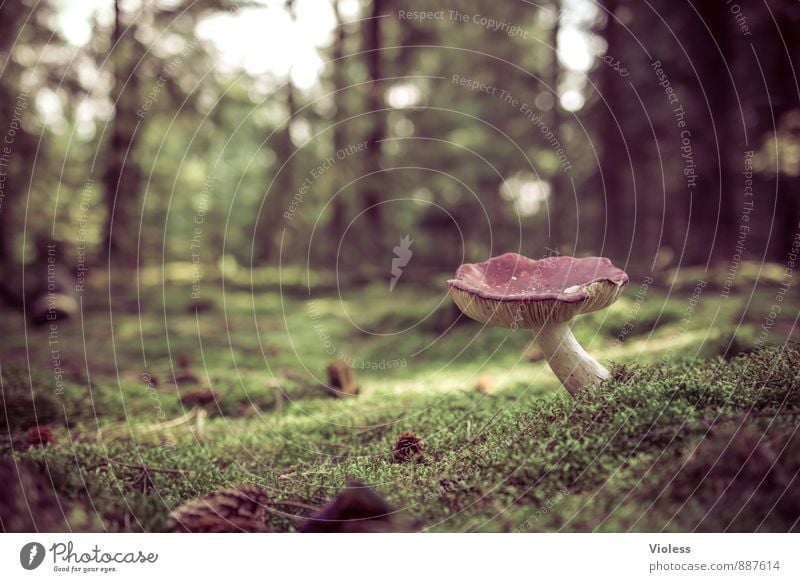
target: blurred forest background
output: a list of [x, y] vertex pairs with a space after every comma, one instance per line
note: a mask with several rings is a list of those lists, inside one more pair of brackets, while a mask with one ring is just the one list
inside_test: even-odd
[[[124, 284], [128, 269], [194, 262], [209, 278], [223, 266], [307, 265], [317, 274], [338, 269], [340, 285], [387, 277], [393, 247], [407, 233], [413, 240], [414, 259], [404, 276], [409, 282], [511, 249], [535, 257], [557, 252], [608, 256], [629, 271], [733, 261], [733, 255], [782, 261], [800, 218], [800, 116], [796, 62], [800, 48], [800, 6], [789, 0], [745, 7], [715, 2], [655, 2], [649, 7], [619, 0], [499, 3], [477, 9], [468, 2], [442, 1], [435, 18], [401, 16], [430, 9], [428, 3], [348, 0], [267, 2], [98, 0], [84, 3], [53, 1], [2, 3], [0, 130], [14, 130], [4, 169], [0, 248], [5, 280], [16, 280], [15, 267], [35, 256], [35, 238], [45, 236], [62, 242], [61, 257], [102, 268], [110, 264]], [[494, 95], [453, 81], [454, 75], [496, 88]], [[197, 218], [202, 218], [202, 253], [192, 244]], [[752, 197], [745, 195], [745, 171], [752, 171]], [[742, 235], [742, 214], [749, 202], [749, 231]], [[677, 108], [683, 107], [685, 126], [678, 126]]]

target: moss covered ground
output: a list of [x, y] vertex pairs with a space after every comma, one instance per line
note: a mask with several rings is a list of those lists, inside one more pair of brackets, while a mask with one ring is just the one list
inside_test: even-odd
[[[607, 311], [583, 316], [574, 325], [575, 334], [589, 351], [613, 367], [613, 379], [572, 399], [531, 349], [531, 334], [456, 320], [440, 284], [399, 287], [390, 295], [382, 285], [339, 293], [334, 286], [276, 286], [269, 275], [213, 289], [213, 300], [191, 301], [192, 285], [182, 278], [140, 287], [139, 293], [92, 291], [82, 298], [83, 317], [43, 329], [26, 328], [21, 314], [3, 311], [6, 330], [0, 340], [4, 416], [0, 416], [4, 456], [36, 468], [61, 498], [71, 528], [119, 531], [163, 531], [172, 506], [237, 482], [263, 485], [277, 509], [269, 514], [270, 529], [294, 532], [308, 513], [354, 479], [369, 484], [425, 531], [787, 531], [800, 529], [800, 437], [796, 436], [800, 415], [800, 351], [793, 342], [800, 298], [787, 293], [775, 314], [776, 285], [762, 272], [747, 280], [745, 269], [729, 295], [711, 274], [632, 281], [624, 297]], [[325, 366], [338, 356], [354, 366], [360, 394], [333, 399], [326, 388]], [[391, 455], [396, 437], [409, 430], [424, 440], [425, 452], [401, 463]], [[25, 433], [34, 425], [53, 429], [54, 444], [27, 446]], [[217, 399], [192, 398], [211, 388]]]

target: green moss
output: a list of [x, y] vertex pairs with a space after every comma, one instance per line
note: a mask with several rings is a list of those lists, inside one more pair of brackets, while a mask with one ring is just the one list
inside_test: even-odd
[[[343, 295], [312, 292], [319, 319], [310, 318], [307, 298], [231, 290], [208, 312], [187, 314], [188, 289], [176, 284], [166, 292], [145, 290], [142, 322], [115, 312], [112, 344], [108, 311], [99, 297], [88, 298], [84, 324], [59, 327], [62, 364], [70, 370], [62, 399], [55, 397], [50, 353], [42, 336], [28, 338], [32, 383], [26, 365], [16, 364], [26, 339], [13, 333], [0, 338], [4, 394], [13, 439], [31, 424], [34, 400], [40, 419], [53, 425], [57, 445], [17, 450], [14, 454], [38, 465], [50, 476], [59, 495], [72, 505], [98, 515], [109, 530], [162, 531], [171, 506], [234, 483], [255, 482], [266, 488], [275, 503], [322, 504], [353, 478], [368, 483], [431, 531], [636, 531], [747, 528], [786, 531], [789, 511], [765, 516], [763, 508], [775, 499], [768, 496], [735, 516], [749, 490], [723, 499], [735, 512], [708, 512], [726, 475], [701, 483], [697, 494], [675, 496], [666, 484], [683, 478], [684, 487], [693, 490], [698, 474], [683, 471], [698, 455], [720, 455], [713, 436], [740, 425], [766, 437], [774, 451], [800, 417], [772, 412], [800, 409], [798, 349], [774, 328], [766, 340], [783, 347], [754, 350], [769, 293], [714, 302], [710, 294], [684, 322], [688, 294], [651, 289], [634, 317], [630, 297], [611, 310], [578, 318], [573, 329], [588, 350], [606, 362], [614, 360], [612, 381], [570, 399], [544, 362], [530, 362], [523, 356], [533, 337], [529, 331], [487, 328], [466, 320], [442, 334], [450, 317], [440, 295], [399, 288], [389, 297], [382, 285]], [[325, 340], [354, 360], [360, 396], [334, 399], [321, 387], [332, 354]], [[390, 456], [393, 443], [406, 430], [425, 440], [425, 453], [415, 462], [395, 463]], [[180, 393], [190, 388], [213, 389], [220, 399], [203, 414], [180, 405]], [[271, 528], [293, 532], [308, 511], [289, 504], [270, 517]], [[739, 321], [734, 350], [719, 322]], [[491, 376], [494, 385], [487, 395], [474, 389], [479, 374]], [[185, 369], [197, 378], [196, 384], [175, 386], [172, 378]], [[635, 328], [619, 346], [614, 337], [629, 319]], [[399, 361], [405, 365], [382, 369], [360, 364]], [[361, 333], [348, 322], [346, 313], [356, 313]], [[143, 380], [145, 370], [158, 380], [153, 387]], [[791, 474], [793, 465], [783, 457], [777, 457]], [[159, 308], [168, 305], [167, 325]]]
[[0, 430], [13, 433], [37, 425], [56, 425], [73, 426], [80, 423], [90, 422], [98, 416], [102, 417], [107, 413], [109, 402], [108, 394], [96, 392], [66, 378], [62, 370], [57, 373], [39, 369], [29, 370], [27, 366], [13, 364], [2, 367], [2, 401], [6, 414], [0, 414]]
[[[779, 439], [797, 444], [786, 435], [797, 417], [777, 415], [767, 431], [762, 420], [773, 413], [800, 408], [796, 369], [800, 352], [793, 344], [740, 357], [731, 361], [681, 362], [669, 366], [617, 365], [614, 380], [574, 398], [560, 392], [544, 400], [523, 389], [514, 390], [515, 400], [469, 392], [454, 393], [443, 400], [431, 395], [398, 396], [389, 406], [380, 397], [345, 400], [318, 399], [293, 403], [279, 414], [256, 418], [223, 417], [209, 420], [201, 436], [189, 427], [174, 429], [171, 443], [164, 433], [135, 435], [135, 445], [124, 438], [99, 445], [86, 443], [32, 450], [22, 455], [46, 465], [61, 495], [76, 501], [89, 497], [110, 528], [162, 530], [170, 506], [235, 482], [257, 482], [271, 492], [277, 502], [291, 500], [320, 504], [353, 478], [370, 483], [432, 530], [610, 530], [693, 529], [705, 507], [718, 497], [719, 482], [697, 478], [710, 457], [720, 454], [720, 444], [730, 441], [723, 431], [744, 424], [748, 440], [734, 452], [718, 479], [731, 481], [747, 446], [760, 434], [768, 435], [768, 449], [780, 451]], [[727, 510], [702, 520], [704, 529], [721, 530], [730, 522], [739, 530], [762, 524], [762, 530], [785, 530], [791, 526], [786, 512], [772, 515], [763, 508], [774, 499], [774, 490], [755, 505], [734, 516]], [[399, 465], [391, 460], [391, 446], [398, 433], [412, 428], [427, 444], [419, 462]], [[272, 528], [293, 531], [300, 519], [272, 516]], [[682, 489], [666, 494], [663, 479], [679, 474]], [[151, 483], [143, 487], [140, 465], [152, 468]], [[699, 449], [710, 434], [717, 445]], [[796, 471], [783, 455], [784, 473]], [[735, 498], [740, 507], [746, 491], [736, 491]]]

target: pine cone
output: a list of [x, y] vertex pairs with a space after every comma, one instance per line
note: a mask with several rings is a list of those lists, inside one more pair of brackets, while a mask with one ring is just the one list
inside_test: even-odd
[[187, 369], [194, 363], [194, 358], [189, 354], [179, 354], [176, 358], [176, 362], [179, 367], [183, 369]]
[[351, 365], [342, 360], [335, 360], [327, 366], [328, 385], [327, 387], [332, 396], [353, 395], [357, 395], [359, 391], [356, 381], [355, 372]]
[[197, 406], [204, 407], [215, 406], [220, 397], [213, 389], [191, 389], [193, 390], [188, 390], [181, 396], [180, 400], [183, 405], [187, 407]]
[[189, 501], [174, 509], [170, 514], [169, 523], [172, 529], [179, 532], [194, 533], [262, 532], [269, 531], [266, 522], [268, 511], [268, 497], [263, 489], [254, 485], [240, 485], [231, 488], [215, 492], [200, 498]]
[[200, 380], [198, 376], [187, 369], [185, 369], [181, 372], [175, 376], [175, 382], [178, 386], [185, 385], [196, 385], [200, 383]]
[[32, 446], [52, 444], [56, 442], [55, 436], [50, 428], [46, 426], [37, 426], [39, 425], [28, 428], [25, 439], [27, 444]]
[[305, 521], [300, 531], [306, 533], [364, 533], [409, 532], [418, 529], [413, 519], [403, 512], [395, 509], [379, 494], [369, 487], [359, 482], [352, 482], [332, 500], [316, 513]]
[[194, 314], [195, 313], [205, 313], [214, 310], [216, 306], [215, 302], [211, 300], [207, 299], [195, 299], [186, 304], [186, 312]]
[[418, 437], [411, 431], [401, 434], [397, 439], [393, 448], [393, 457], [398, 462], [405, 462], [410, 460], [414, 457], [423, 453], [425, 449], [425, 444], [423, 440]]

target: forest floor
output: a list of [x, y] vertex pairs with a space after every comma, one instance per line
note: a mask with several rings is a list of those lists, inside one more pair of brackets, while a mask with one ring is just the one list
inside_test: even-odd
[[[800, 351], [795, 345], [800, 298], [793, 289], [780, 300], [780, 314], [774, 311], [781, 267], [750, 265], [741, 269], [730, 295], [723, 290], [724, 273], [684, 273], [679, 280], [632, 280], [622, 300], [604, 312], [581, 316], [573, 331], [587, 350], [612, 367], [613, 379], [572, 399], [531, 348], [531, 334], [460, 321], [449, 328], [450, 302], [441, 287], [398, 286], [391, 295], [383, 285], [339, 293], [335, 289], [308, 295], [302, 284], [278, 289], [260, 281], [252, 293], [248, 276], [241, 284], [230, 283], [210, 301], [191, 301], [191, 281], [176, 275], [164, 284], [144, 282], [139, 294], [92, 292], [83, 297], [83, 316], [50, 328], [26, 328], [20, 314], [3, 311], [6, 329], [0, 340], [4, 418], [0, 418], [5, 453], [39, 470], [63, 501], [70, 528], [118, 531], [165, 531], [171, 507], [235, 483], [258, 483], [274, 504], [267, 523], [273, 531], [295, 531], [309, 513], [354, 480], [369, 484], [424, 531], [797, 531], [800, 514], [800, 385]], [[326, 389], [326, 367], [337, 355], [353, 363], [360, 394], [333, 398]], [[392, 456], [393, 443], [407, 430], [424, 440], [424, 452], [402, 463]], [[54, 444], [24, 447], [26, 431], [36, 424], [53, 429]], [[54, 367], [63, 369], [63, 386], [57, 386]]]

